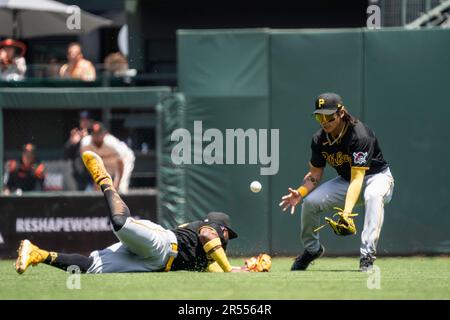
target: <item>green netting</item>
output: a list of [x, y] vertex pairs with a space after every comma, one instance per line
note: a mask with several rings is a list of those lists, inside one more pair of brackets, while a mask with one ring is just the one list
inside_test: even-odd
[[158, 195], [157, 211], [159, 223], [168, 227], [174, 227], [191, 220], [186, 215], [186, 171], [184, 166], [174, 164], [171, 159], [171, 153], [175, 143], [171, 139], [172, 132], [178, 128], [184, 127], [184, 122], [186, 103], [184, 96], [179, 93], [168, 96], [161, 100], [157, 107], [158, 122], [157, 131], [157, 181], [159, 190]]
[[59, 109], [64, 108], [68, 109], [91, 108], [148, 108], [157, 104], [160, 99], [165, 95], [171, 92], [170, 87], [147, 87], [125, 88], [115, 88], [97, 87], [95, 88], [0, 88], [0, 108], [23, 108], [50, 109], [55, 108]]

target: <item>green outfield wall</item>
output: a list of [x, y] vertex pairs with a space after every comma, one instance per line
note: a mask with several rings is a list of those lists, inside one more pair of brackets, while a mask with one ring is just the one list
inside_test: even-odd
[[[202, 121], [203, 132], [210, 128], [216, 128], [225, 136], [227, 128], [249, 128], [262, 129], [270, 127], [270, 65], [269, 36], [268, 32], [252, 31], [238, 31], [234, 33], [211, 33], [206, 35], [198, 32], [180, 31], [178, 40], [179, 50], [179, 86], [186, 98], [185, 126], [192, 133], [194, 121]], [[266, 250], [270, 245], [270, 197], [269, 178], [259, 176], [259, 166], [237, 164], [236, 160], [234, 164], [220, 165], [191, 164], [185, 166], [186, 176], [186, 195], [187, 213], [193, 218], [203, 217], [207, 211], [224, 211], [232, 215], [232, 223], [239, 228], [239, 246], [232, 246], [236, 253], [243, 254]], [[253, 180], [260, 180], [265, 187], [259, 194], [249, 194], [249, 183]]]
[[[277, 205], [289, 186], [297, 188], [308, 168], [310, 138], [318, 128], [311, 116], [314, 98], [321, 92], [334, 91], [341, 94], [349, 111], [369, 125], [376, 133], [395, 179], [394, 196], [386, 211], [379, 247], [379, 255], [450, 253], [450, 218], [449, 214], [450, 174], [445, 165], [450, 162], [450, 152], [447, 147], [450, 97], [447, 93], [450, 70], [450, 30], [433, 29], [410, 31], [395, 29], [372, 31], [363, 29], [305, 30], [248, 29], [244, 30], [178, 30], [178, 93], [171, 95], [172, 89], [167, 87], [133, 88], [0, 88], [0, 162], [3, 158], [3, 133], [4, 111], [13, 109], [58, 110], [125, 108], [144, 109], [157, 106], [158, 120], [158, 222], [168, 227], [203, 217], [209, 211], [216, 210], [228, 212], [240, 237], [229, 246], [233, 254], [246, 255], [267, 251], [273, 254], [296, 254], [302, 250], [299, 234], [300, 214], [283, 214]], [[328, 228], [321, 231], [322, 240], [329, 254], [357, 254], [364, 217], [362, 209], [357, 208], [358, 236], [337, 238]], [[253, 139], [260, 152], [263, 132], [267, 131], [269, 141], [275, 135], [277, 129], [280, 144], [266, 143], [272, 156], [277, 148], [279, 154], [274, 174], [260, 175], [268, 165], [262, 163], [264, 153], [253, 160], [249, 155], [249, 141]], [[177, 165], [173, 163], [172, 152], [177, 143], [171, 139], [172, 132], [181, 128], [192, 134], [191, 164]], [[213, 157], [223, 159], [224, 164], [207, 164], [204, 155], [211, 141], [201, 141], [206, 131], [222, 138], [222, 149]], [[227, 130], [243, 129], [247, 134], [242, 150], [236, 143], [232, 148], [235, 157], [228, 159]], [[249, 191], [249, 184], [258, 179], [263, 185], [262, 191], [256, 194]], [[335, 176], [334, 170], [327, 169], [325, 179]], [[41, 130], [51, 130], [51, 124], [44, 123]], [[237, 160], [243, 149], [243, 157]]]
[[[233, 253], [246, 254], [268, 251], [274, 254], [294, 254], [302, 250], [299, 234], [300, 226], [300, 214], [283, 214], [278, 205], [281, 196], [286, 193], [289, 186], [297, 187], [308, 169], [310, 138], [318, 128], [311, 116], [315, 97], [322, 92], [335, 91], [342, 95], [347, 109], [366, 123], [375, 131], [395, 179], [395, 189], [391, 204], [387, 205], [384, 224], [378, 250], [380, 255], [431, 253], [450, 253], [450, 218], [449, 214], [450, 172], [444, 165], [450, 162], [450, 152], [445, 143], [450, 136], [447, 125], [450, 115], [450, 97], [447, 93], [450, 70], [450, 30], [432, 29], [413, 31], [386, 29], [375, 31], [360, 29], [318, 30], [290, 30], [249, 29], [245, 30], [178, 30], [178, 71], [179, 89], [183, 96], [184, 112], [180, 121], [188, 131], [194, 132], [194, 121], [202, 121], [203, 132], [209, 128], [215, 128], [224, 133], [229, 129], [279, 129], [279, 169], [275, 175], [260, 175], [261, 163], [251, 164], [247, 156], [244, 164], [212, 165], [200, 163], [183, 166], [186, 204], [183, 212], [190, 218], [200, 217], [210, 210], [222, 210], [229, 213], [240, 237], [229, 247]], [[361, 216], [357, 217], [358, 235], [350, 237], [337, 237], [328, 229], [321, 230], [321, 238], [329, 254], [358, 254], [361, 231], [364, 219], [363, 208], [357, 208]], [[255, 194], [250, 192], [249, 183], [258, 179], [263, 185], [262, 192]], [[327, 169], [325, 179], [335, 176], [334, 170]]]

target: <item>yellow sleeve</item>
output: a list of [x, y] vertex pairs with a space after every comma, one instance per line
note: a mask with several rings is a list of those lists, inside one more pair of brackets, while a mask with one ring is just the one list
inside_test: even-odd
[[369, 168], [365, 167], [351, 167], [351, 180], [347, 191], [344, 210], [345, 213], [351, 213], [360, 195], [361, 190], [365, 173]]
[[207, 272], [212, 272], [217, 273], [224, 272], [220, 266], [217, 262], [213, 262], [209, 263], [209, 264], [207, 268]]
[[232, 271], [232, 267], [228, 260], [228, 259], [223, 248], [219, 237], [218, 237], [211, 240], [204, 244], [203, 248], [207, 255], [208, 255], [221, 267], [223, 271], [228, 272]]

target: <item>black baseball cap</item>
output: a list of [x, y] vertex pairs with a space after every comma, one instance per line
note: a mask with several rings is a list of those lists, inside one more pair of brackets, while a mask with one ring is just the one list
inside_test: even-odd
[[222, 212], [209, 212], [204, 220], [204, 222], [214, 222], [218, 224], [227, 228], [228, 230], [229, 235], [229, 239], [233, 239], [238, 237], [237, 233], [232, 230], [230, 226], [230, 217], [226, 214]]
[[315, 103], [315, 110], [313, 114], [321, 114], [330, 115], [336, 112], [343, 107], [343, 103], [342, 99], [338, 94], [334, 93], [322, 93], [316, 98]]

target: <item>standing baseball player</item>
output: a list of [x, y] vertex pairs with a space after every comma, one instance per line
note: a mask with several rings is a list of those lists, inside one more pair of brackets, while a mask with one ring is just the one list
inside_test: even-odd
[[[376, 257], [376, 249], [380, 234], [384, 216], [384, 205], [390, 202], [394, 186], [394, 181], [387, 162], [385, 161], [376, 136], [371, 129], [348, 113], [340, 96], [334, 93], [323, 93], [316, 98], [314, 111], [315, 119], [321, 124], [321, 129], [314, 134], [311, 145], [310, 171], [305, 175], [302, 185], [297, 189], [288, 188], [289, 194], [283, 196], [280, 204], [284, 211], [290, 207], [293, 215], [296, 206], [302, 201], [301, 224], [301, 238], [305, 249], [304, 253], [298, 256], [292, 266], [291, 270], [306, 270], [311, 262], [324, 254], [324, 249], [319, 240], [319, 234], [321, 214], [336, 209], [339, 217], [337, 221], [325, 218], [336, 234], [341, 235], [355, 234], [356, 230], [353, 220], [353, 210], [355, 206], [364, 203], [365, 207], [364, 227], [361, 235], [360, 256], [360, 271], [368, 271], [372, 267]], [[318, 186], [327, 163], [337, 171], [338, 176]], [[359, 198], [363, 189], [363, 200]]]
[[220, 212], [210, 212], [203, 221], [197, 221], [180, 226], [173, 230], [166, 229], [159, 225], [148, 220], [138, 220], [131, 217], [129, 209], [123, 201], [114, 187], [111, 177], [105, 169], [102, 159], [95, 153], [91, 151], [85, 151], [82, 155], [83, 162], [90, 173], [93, 179], [103, 192], [109, 208], [110, 220], [119, 242], [103, 250], [93, 251], [89, 257], [78, 254], [70, 254], [51, 252], [39, 248], [26, 239], [22, 241], [18, 251], [18, 256], [15, 267], [16, 271], [21, 275], [31, 265], [43, 263], [65, 270], [72, 266], [78, 266], [81, 272], [94, 273], [146, 272], [183, 270], [221, 272], [234, 272], [249, 271], [243, 267], [233, 267], [228, 260], [225, 252], [228, 240], [238, 236], [230, 227], [229, 216]]

